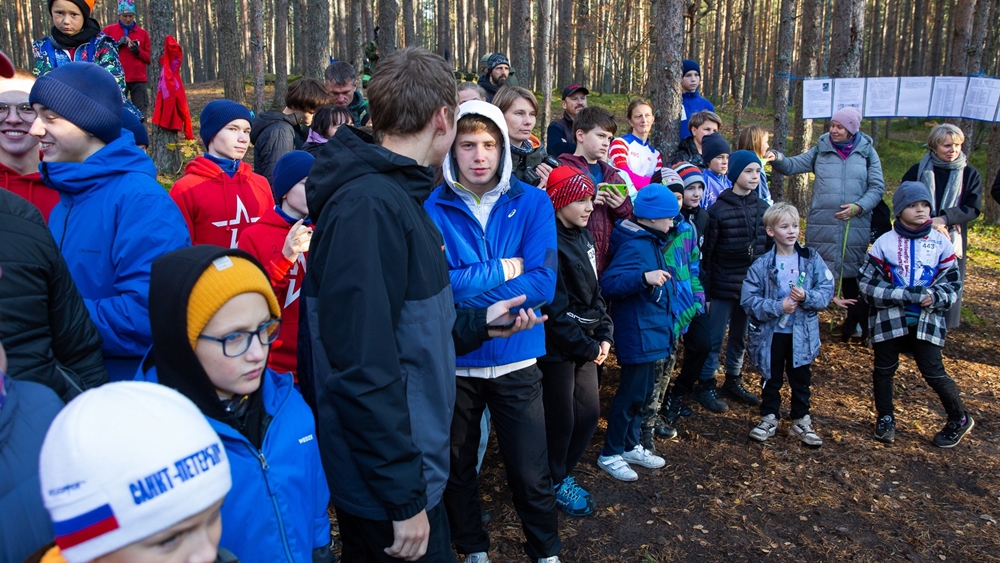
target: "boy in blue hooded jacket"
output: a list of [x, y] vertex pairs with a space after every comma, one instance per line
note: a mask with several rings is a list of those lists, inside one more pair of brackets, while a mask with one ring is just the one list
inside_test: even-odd
[[131, 379], [151, 341], [148, 311], [149, 274], [152, 262], [161, 255], [190, 244], [182, 214], [156, 179], [157, 171], [151, 159], [135, 145], [133, 134], [123, 129], [120, 118], [122, 107], [121, 93], [113, 77], [101, 67], [90, 63], [75, 62], [60, 66], [37, 80], [28, 97], [38, 116], [29, 132], [40, 139], [41, 174], [45, 184], [59, 192], [60, 200], [49, 216], [49, 227], [90, 314], [103, 339], [103, 355], [111, 381]]
[[636, 220], [620, 220], [612, 233], [610, 248], [613, 256], [600, 281], [601, 293], [614, 303], [610, 313], [615, 327], [616, 355], [621, 368], [620, 382], [608, 416], [605, 442], [596, 464], [617, 479], [624, 481], [635, 481], [639, 477], [629, 464], [655, 469], [665, 465], [665, 460], [643, 447], [640, 442], [642, 410], [652, 392], [656, 376], [656, 362], [670, 356], [675, 339], [674, 316], [671, 311], [671, 286], [663, 251], [679, 207], [676, 196], [663, 184], [648, 184], [637, 196], [633, 204]]

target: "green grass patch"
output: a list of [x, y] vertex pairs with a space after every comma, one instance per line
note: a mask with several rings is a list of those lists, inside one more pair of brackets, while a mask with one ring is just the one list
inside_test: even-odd
[[963, 324], [979, 327], [983, 327], [987, 325], [987, 321], [981, 318], [970, 308], [964, 305], [963, 305], [960, 313], [960, 317]]

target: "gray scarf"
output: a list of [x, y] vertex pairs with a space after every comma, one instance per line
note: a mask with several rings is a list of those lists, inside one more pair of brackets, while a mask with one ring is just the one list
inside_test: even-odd
[[[924, 155], [919, 164], [917, 174], [918, 180], [923, 183], [930, 189], [932, 196], [936, 196], [934, 167], [951, 170], [951, 172], [941, 200], [940, 209], [956, 208], [962, 187], [964, 172], [967, 163], [966, 154], [960, 153], [957, 159], [947, 163], [936, 156], [932, 151]], [[939, 211], [935, 203], [936, 197], [932, 197], [931, 205], [932, 215], [937, 216]]]

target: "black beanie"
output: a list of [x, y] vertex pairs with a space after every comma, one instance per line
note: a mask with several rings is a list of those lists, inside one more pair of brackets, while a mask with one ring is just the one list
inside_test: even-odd
[[701, 142], [702, 146], [702, 157], [706, 166], [715, 158], [721, 155], [730, 154], [731, 149], [728, 143], [722, 135], [716, 132], [703, 137]]
[[[81, 11], [84, 19], [90, 18], [91, 17], [93, 1], [88, 2], [85, 0], [68, 0], [78, 7]], [[48, 10], [50, 14], [55, 0], [48, 0]]]
[[106, 143], [110, 143], [120, 137], [122, 126], [120, 116], [123, 109], [122, 93], [114, 77], [105, 68], [90, 62], [72, 62], [58, 67], [36, 80], [29, 95], [29, 103], [41, 105], [51, 110], [83, 130]]

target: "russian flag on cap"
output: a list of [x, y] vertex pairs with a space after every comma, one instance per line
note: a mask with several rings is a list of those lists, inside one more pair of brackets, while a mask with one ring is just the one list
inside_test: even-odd
[[86, 513], [64, 521], [54, 522], [54, 529], [56, 537], [56, 543], [60, 549], [68, 549], [112, 531], [118, 529], [119, 525], [113, 511], [108, 503]]

